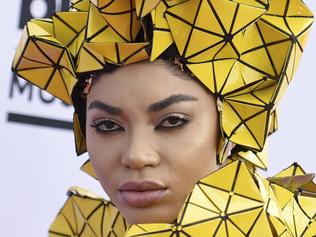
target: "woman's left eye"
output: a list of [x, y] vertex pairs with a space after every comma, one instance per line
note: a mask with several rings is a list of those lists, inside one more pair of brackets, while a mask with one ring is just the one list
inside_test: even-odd
[[189, 122], [189, 118], [187, 115], [183, 114], [171, 114], [161, 119], [161, 120], [156, 127], [156, 129], [173, 128], [179, 127], [184, 125]]

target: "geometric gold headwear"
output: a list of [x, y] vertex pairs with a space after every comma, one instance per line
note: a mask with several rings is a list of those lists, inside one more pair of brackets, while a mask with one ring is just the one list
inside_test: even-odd
[[[236, 144], [240, 152], [238, 156], [249, 161], [258, 167], [265, 168], [264, 162], [259, 163], [261, 152], [265, 148], [266, 137], [277, 129], [276, 106], [292, 79], [303, 52], [309, 30], [313, 22], [313, 15], [301, 0], [154, 0], [150, 1], [140, 0], [73, 0], [69, 11], [56, 13], [52, 19], [33, 19], [27, 23], [13, 61], [12, 69], [21, 77], [72, 105], [72, 94], [74, 86], [86, 75], [103, 69], [110, 64], [120, 66], [145, 60], [155, 60], [170, 47], [176, 47], [178, 54], [178, 62], [206, 86], [217, 98], [217, 102], [220, 113], [221, 145], [223, 149], [231, 143]], [[84, 135], [80, 126], [77, 113], [74, 113], [74, 128], [77, 154], [81, 154], [86, 151]], [[219, 164], [225, 160], [225, 152], [220, 150]]]

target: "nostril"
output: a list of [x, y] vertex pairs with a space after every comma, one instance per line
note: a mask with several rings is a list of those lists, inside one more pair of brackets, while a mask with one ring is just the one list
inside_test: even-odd
[[160, 158], [158, 154], [154, 151], [142, 150], [135, 150], [132, 152], [130, 151], [126, 153], [122, 159], [122, 165], [123, 165], [129, 168], [140, 169], [144, 168], [145, 167], [154, 167], [160, 164]]

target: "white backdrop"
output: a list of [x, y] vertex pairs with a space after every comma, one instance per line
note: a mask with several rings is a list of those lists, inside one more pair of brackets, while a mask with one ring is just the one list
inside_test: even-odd
[[[5, 1], [0, 18], [1, 29], [0, 44], [0, 69], [1, 73], [0, 88], [0, 142], [1, 154], [0, 179], [0, 235], [14, 237], [40, 237], [47, 236], [48, 227], [63, 204], [66, 198], [66, 192], [69, 187], [75, 185], [81, 186], [103, 195], [103, 192], [96, 181], [79, 171], [80, 164], [85, 160], [86, 156], [77, 158], [74, 151], [73, 133], [69, 129], [30, 125], [16, 122], [21, 115], [29, 115], [51, 119], [50, 124], [56, 120], [70, 121], [72, 117], [72, 109], [37, 89], [26, 86], [24, 81], [15, 79], [10, 70], [12, 58], [21, 33], [20, 24], [24, 24], [27, 17], [42, 17], [55, 10], [60, 10], [67, 4], [67, 0], [12, 0]], [[309, 42], [294, 81], [285, 96], [280, 106], [279, 121], [279, 131], [270, 137], [269, 141], [270, 167], [268, 172], [263, 172], [265, 176], [272, 175], [297, 160], [309, 172], [316, 172], [316, 159], [313, 149], [316, 145], [314, 141], [316, 132], [316, 108], [314, 103], [316, 98], [315, 58], [316, 52], [316, 28], [314, 25]], [[316, 1], [306, 0], [307, 5], [316, 13]], [[60, 127], [67, 127], [69, 123], [54, 123]], [[30, 123], [34, 122], [34, 118], [26, 118]]]

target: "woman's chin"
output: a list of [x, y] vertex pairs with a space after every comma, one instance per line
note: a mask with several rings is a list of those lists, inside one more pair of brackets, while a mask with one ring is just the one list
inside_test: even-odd
[[168, 209], [160, 207], [148, 207], [144, 208], [130, 207], [125, 207], [123, 208], [119, 208], [120, 211], [123, 216], [129, 224], [140, 224], [161, 223], [172, 223], [176, 220], [179, 210], [173, 210], [169, 208]]

